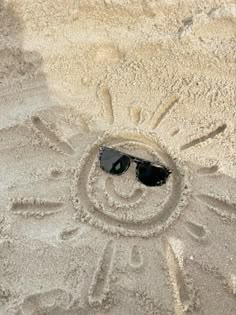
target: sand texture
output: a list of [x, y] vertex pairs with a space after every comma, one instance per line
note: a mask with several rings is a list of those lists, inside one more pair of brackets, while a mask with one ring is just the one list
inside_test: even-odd
[[[236, 60], [236, 2], [219, 0], [80, 0], [0, 0], [0, 315], [186, 315], [236, 315]], [[157, 187], [148, 187], [137, 181], [134, 162], [122, 176], [111, 176], [99, 167], [98, 153], [102, 144], [151, 161], [159, 161], [173, 171], [165, 184]]]

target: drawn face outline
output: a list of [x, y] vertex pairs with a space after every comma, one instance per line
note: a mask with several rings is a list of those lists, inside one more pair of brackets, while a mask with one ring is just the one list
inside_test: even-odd
[[[76, 173], [72, 191], [72, 199], [77, 212], [77, 217], [108, 232], [119, 233], [123, 235], [136, 236], [148, 236], [158, 234], [173, 222], [178, 216], [182, 208], [186, 205], [187, 185], [182, 185], [186, 180], [185, 176], [182, 171], [182, 166], [180, 162], [172, 158], [161, 141], [155, 136], [150, 133], [146, 133], [142, 131], [122, 129], [113, 129], [115, 130], [105, 132], [97, 141], [87, 148], [86, 152], [81, 159]], [[137, 188], [142, 190], [140, 197], [133, 203], [121, 204], [112, 199], [103, 185], [102, 190], [104, 193], [104, 198], [98, 198], [94, 185], [96, 178], [104, 177], [104, 173], [99, 167], [98, 158], [99, 147], [103, 145], [112, 146], [115, 148], [130, 141], [132, 143], [138, 143], [151, 148], [153, 152], [158, 152], [157, 158], [162, 159], [164, 164], [174, 170], [172, 182], [169, 186], [169, 198], [161, 203], [154, 211], [150, 211], [146, 208], [140, 208], [139, 213], [137, 210], [137, 204], [144, 205], [142, 201], [149, 192], [144, 185], [137, 183], [135, 184]], [[123, 197], [129, 201], [129, 196], [133, 197], [134, 191]], [[111, 184], [113, 180], [109, 179]], [[139, 185], [143, 186], [142, 189]], [[149, 213], [144, 212], [149, 211]]]

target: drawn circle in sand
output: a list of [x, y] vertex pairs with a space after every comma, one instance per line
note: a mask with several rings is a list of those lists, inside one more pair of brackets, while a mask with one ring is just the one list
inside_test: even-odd
[[[169, 152], [161, 140], [155, 135], [143, 132], [143, 131], [119, 129], [105, 132], [96, 142], [89, 146], [79, 162], [72, 188], [72, 198], [74, 206], [77, 212], [77, 217], [82, 221], [98, 227], [107, 232], [116, 233], [126, 236], [134, 236], [149, 237], [161, 233], [175, 221], [187, 203], [190, 188], [187, 179], [187, 169], [180, 161]], [[113, 176], [105, 172], [100, 168], [99, 161], [99, 149], [102, 145], [106, 145], [139, 157], [153, 161], [159, 161], [173, 171], [168, 179], [166, 184], [156, 187], [148, 187], [139, 182], [136, 178], [135, 173], [135, 163], [133, 163], [125, 173], [120, 176]]]

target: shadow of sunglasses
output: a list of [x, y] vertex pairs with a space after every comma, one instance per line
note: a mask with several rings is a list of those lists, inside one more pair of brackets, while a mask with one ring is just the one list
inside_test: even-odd
[[128, 170], [131, 163], [136, 163], [136, 177], [140, 182], [146, 186], [160, 186], [166, 183], [169, 176], [172, 172], [168, 168], [161, 164], [156, 162], [153, 162], [127, 154], [115, 149], [103, 146], [99, 151], [99, 157], [100, 165], [101, 169], [110, 174], [115, 175], [121, 175]]

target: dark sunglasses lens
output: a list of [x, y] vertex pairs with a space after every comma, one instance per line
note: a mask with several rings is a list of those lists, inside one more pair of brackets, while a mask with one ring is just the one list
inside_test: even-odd
[[123, 173], [123, 172], [127, 170], [130, 164], [130, 160], [128, 156], [122, 154], [114, 150], [110, 150], [104, 149], [101, 154], [100, 157], [100, 165], [103, 170], [111, 174], [119, 175]]
[[167, 180], [170, 174], [169, 170], [167, 168], [159, 166], [155, 166], [148, 163], [140, 163], [137, 167], [137, 176], [140, 182], [147, 186], [160, 186], [166, 183]]

